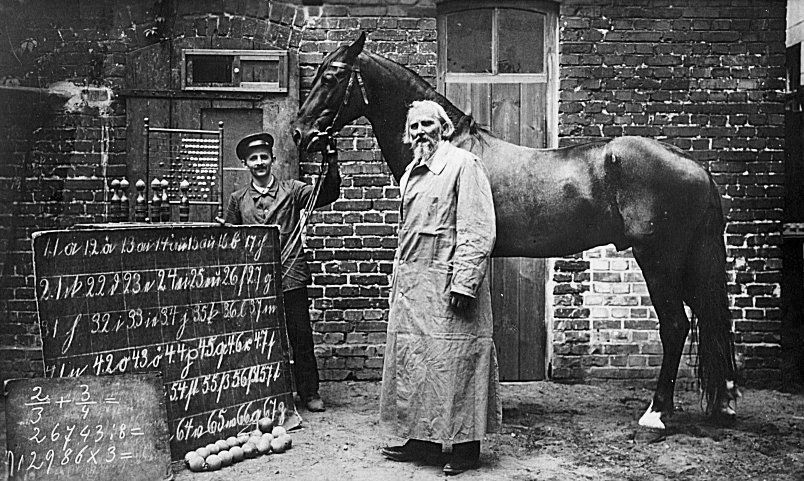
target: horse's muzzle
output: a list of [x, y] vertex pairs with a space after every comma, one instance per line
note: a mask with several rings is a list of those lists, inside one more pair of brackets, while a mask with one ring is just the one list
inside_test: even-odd
[[299, 129], [295, 129], [293, 133], [293, 139], [298, 148], [307, 152], [312, 152], [323, 151], [326, 147], [326, 134], [316, 129], [309, 131], [305, 136]]

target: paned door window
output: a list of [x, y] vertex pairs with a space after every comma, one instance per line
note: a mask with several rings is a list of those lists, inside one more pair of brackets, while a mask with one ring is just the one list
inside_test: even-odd
[[544, 38], [545, 22], [545, 14], [527, 10], [508, 8], [474, 8], [446, 14], [446, 67], [448, 73], [469, 74], [541, 74], [545, 72]]

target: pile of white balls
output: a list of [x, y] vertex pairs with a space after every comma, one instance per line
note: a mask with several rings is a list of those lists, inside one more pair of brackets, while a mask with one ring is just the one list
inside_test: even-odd
[[293, 446], [290, 434], [281, 426], [273, 426], [272, 420], [263, 417], [258, 423], [258, 428], [250, 432], [219, 440], [206, 446], [187, 453], [184, 458], [186, 464], [193, 472], [206, 471], [215, 471], [248, 458], [253, 458], [263, 454], [282, 453]]

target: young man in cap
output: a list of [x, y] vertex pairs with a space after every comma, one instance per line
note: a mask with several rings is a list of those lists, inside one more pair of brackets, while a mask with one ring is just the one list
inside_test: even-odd
[[[326, 410], [318, 392], [319, 381], [312, 334], [307, 287], [311, 280], [311, 274], [303, 247], [299, 225], [301, 213], [314, 194], [314, 187], [298, 180], [280, 180], [273, 176], [271, 171], [274, 160], [273, 150], [274, 138], [267, 133], [257, 133], [242, 138], [236, 148], [236, 153], [250, 171], [252, 178], [249, 184], [232, 193], [224, 221], [231, 224], [275, 224], [279, 226], [282, 251], [287, 258], [283, 260], [282, 284], [287, 330], [294, 360], [293, 372], [299, 397], [308, 410], [318, 412]], [[339, 196], [340, 182], [336, 151], [332, 142], [328, 140], [326, 150], [322, 153], [327, 161], [326, 172], [314, 209], [332, 203]]]

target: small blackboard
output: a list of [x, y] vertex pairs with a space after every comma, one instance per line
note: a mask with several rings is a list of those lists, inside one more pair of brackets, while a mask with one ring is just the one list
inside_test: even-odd
[[135, 224], [112, 227], [95, 227], [33, 233], [35, 283], [46, 376], [111, 375], [158, 370], [164, 375], [172, 459], [181, 459], [185, 452], [248, 429], [262, 416], [276, 416], [291, 424], [299, 422], [294, 405], [280, 279], [278, 227], [272, 226], [231, 226], [186, 224], [150, 225]]
[[159, 373], [106, 377], [84, 376], [76, 378], [49, 379], [45, 378], [8, 380], [5, 386], [5, 400], [7, 427], [7, 463], [10, 480], [137, 480], [150, 481], [171, 478], [170, 457], [165, 409], [163, 379]]

